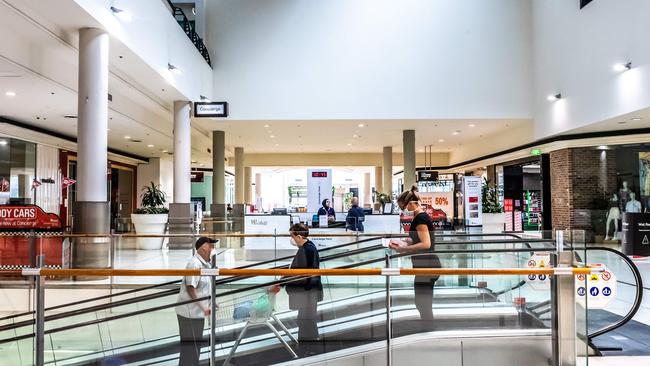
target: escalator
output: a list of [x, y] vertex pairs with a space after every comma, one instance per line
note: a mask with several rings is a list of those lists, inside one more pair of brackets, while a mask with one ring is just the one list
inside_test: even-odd
[[[64, 365], [97, 364], [103, 360], [134, 364], [177, 364], [180, 351], [174, 313], [178, 289], [176, 281], [124, 292], [88, 302], [107, 301], [103, 304], [85, 307], [80, 302], [50, 309], [45, 320], [50, 353], [49, 364]], [[536, 294], [525, 306], [515, 305], [514, 299], [530, 295], [520, 277], [492, 279], [459, 277], [440, 280], [434, 291], [434, 323], [423, 327], [413, 303], [412, 279], [399, 277], [391, 286], [391, 326], [395, 340], [413, 339], [404, 346], [416, 344], [418, 338], [431, 338], [441, 344], [452, 339], [475, 339], [486, 332], [501, 334], [501, 341], [514, 337], [519, 340], [540, 338], [545, 345], [551, 334], [546, 299]], [[386, 294], [383, 283], [360, 278], [344, 280], [324, 277], [325, 298], [318, 306], [319, 341], [302, 347], [309, 350], [305, 355], [326, 360], [328, 356], [345, 357], [360, 352], [370, 352], [374, 344], [377, 351], [386, 345]], [[546, 240], [513, 240], [481, 235], [482, 239], [466, 241], [466, 237], [453, 237], [446, 241], [436, 235], [436, 244], [444, 266], [451, 267], [464, 263], [473, 267], [494, 267], [505, 260], [525, 261], [531, 251], [554, 251], [553, 242]], [[383, 266], [386, 250], [376, 243], [376, 237], [321, 250], [322, 268], [358, 268]], [[270, 331], [262, 326], [249, 330], [231, 362], [237, 365], [272, 364], [291, 361], [292, 357]], [[236, 277], [218, 279], [217, 303], [234, 305], [240, 299], [257, 294], [267, 286], [287, 280]], [[30, 341], [33, 321], [24, 319], [29, 312], [0, 319], [5, 322], [0, 328], [0, 347]], [[223, 323], [217, 324], [217, 365], [224, 361], [245, 322], [223, 319]], [[286, 304], [278, 304], [276, 314], [295, 334], [295, 312], [286, 308]], [[244, 268], [287, 268], [285, 264], [276, 265], [291, 258], [280, 259], [248, 265]], [[634, 315], [641, 301], [638, 294], [630, 311], [631, 315], [605, 326], [609, 329], [619, 327]], [[404, 266], [409, 260], [407, 255], [392, 255], [391, 266]], [[202, 348], [201, 361], [207, 364], [210, 346], [206, 343]], [[129, 337], [129, 329], [141, 328], [142, 337]], [[639, 276], [636, 280], [637, 290], [642, 288]], [[68, 353], [55, 351], [72, 347]], [[603, 329], [589, 329], [601, 334]]]

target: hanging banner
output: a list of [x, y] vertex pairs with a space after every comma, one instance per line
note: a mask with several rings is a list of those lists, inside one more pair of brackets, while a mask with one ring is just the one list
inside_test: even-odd
[[322, 200], [329, 199], [333, 208], [334, 204], [332, 201], [332, 169], [308, 169], [307, 174], [307, 202], [308, 212], [315, 214], [322, 205]]
[[59, 229], [63, 226], [58, 215], [44, 212], [40, 207], [33, 205], [26, 206], [0, 206], [0, 229], [45, 229]]
[[482, 181], [482, 177], [472, 176], [463, 176], [463, 191], [464, 209], [465, 223], [469, 226], [478, 226], [482, 225], [482, 193], [481, 189]]

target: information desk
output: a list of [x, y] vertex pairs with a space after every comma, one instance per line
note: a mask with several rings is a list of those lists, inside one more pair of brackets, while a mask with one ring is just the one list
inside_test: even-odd
[[[290, 242], [290, 237], [245, 237], [244, 242], [246, 260], [256, 261], [267, 260], [295, 254], [297, 249]], [[273, 234], [286, 235], [291, 225], [292, 215], [278, 215], [253, 214], [244, 216], [244, 234]], [[400, 233], [399, 215], [366, 215], [364, 223], [365, 233]], [[319, 249], [355, 241], [354, 237], [309, 237]], [[351, 231], [346, 231], [344, 227], [337, 228], [310, 228], [310, 234], [334, 234], [355, 233]], [[344, 215], [340, 214], [338, 218], [344, 219]]]

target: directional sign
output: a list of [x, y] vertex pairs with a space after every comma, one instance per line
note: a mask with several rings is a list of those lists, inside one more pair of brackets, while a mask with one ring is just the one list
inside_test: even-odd
[[593, 264], [592, 266], [603, 268], [603, 271], [598, 274], [592, 274], [588, 276], [580, 275], [576, 275], [575, 287], [576, 291], [576, 296], [578, 303], [584, 307], [586, 306], [590, 309], [602, 309], [607, 307], [616, 297], [617, 285], [615, 274], [603, 264]]
[[[547, 275], [542, 274], [540, 275], [531, 275], [527, 276], [526, 281], [534, 290], [546, 291], [550, 290], [550, 280]], [[540, 253], [535, 252], [530, 258], [527, 262], [527, 268], [545, 268], [550, 267], [550, 253], [538, 252]]]

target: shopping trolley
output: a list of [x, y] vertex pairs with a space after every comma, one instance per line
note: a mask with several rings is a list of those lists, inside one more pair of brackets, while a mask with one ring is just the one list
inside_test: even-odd
[[220, 304], [217, 314], [218, 322], [222, 324], [226, 322], [237, 322], [245, 320], [246, 322], [223, 365], [229, 365], [231, 360], [249, 328], [254, 326], [263, 325], [269, 328], [294, 358], [298, 357], [294, 351], [270, 321], [274, 321], [293, 342], [298, 343], [297, 340], [275, 314], [276, 295], [279, 290], [278, 286], [264, 289], [264, 291], [235, 298], [230, 304]]

